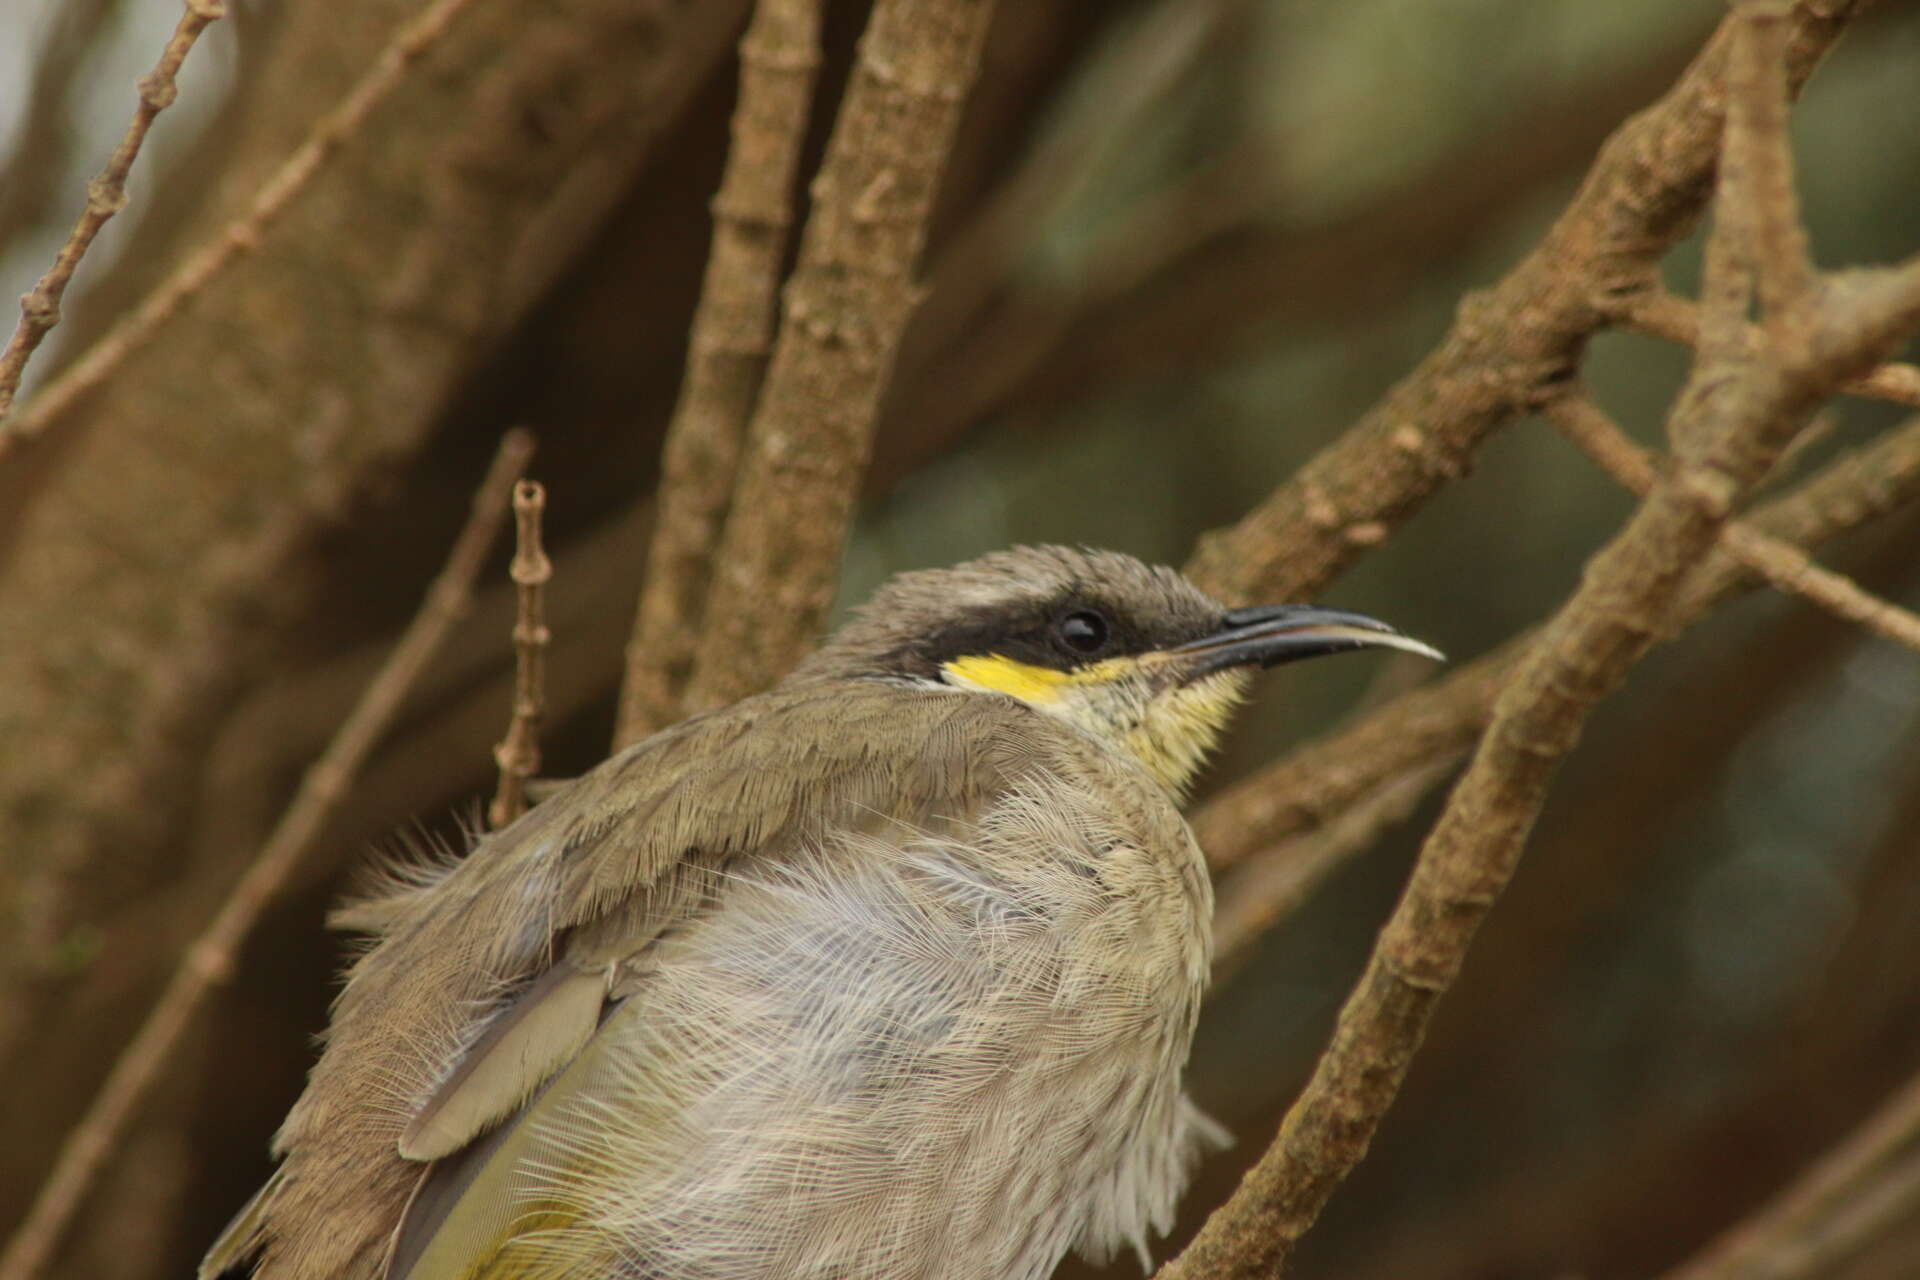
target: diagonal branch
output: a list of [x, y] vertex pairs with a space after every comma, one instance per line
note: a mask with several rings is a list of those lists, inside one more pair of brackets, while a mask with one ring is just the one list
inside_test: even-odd
[[[0, 426], [8, 420], [27, 361], [60, 319], [62, 299], [74, 273], [102, 227], [127, 204], [126, 180], [156, 116], [175, 101], [177, 72], [205, 28], [226, 15], [226, 0], [186, 0], [185, 8], [153, 69], [137, 82], [139, 100], [129, 127], [103, 170], [89, 183], [86, 206], [51, 267], [21, 300], [21, 319], [0, 357]], [[0, 450], [4, 450], [5, 436], [0, 433]]]
[[692, 669], [705, 597], [745, 434], [761, 387], [773, 339], [776, 297], [792, 214], [793, 190], [820, 61], [821, 0], [760, 0], [740, 45], [741, 78], [726, 166], [713, 205], [715, 227], [681, 389], [663, 448], [658, 513], [627, 656], [614, 748], [637, 741], [679, 719], [686, 682]]
[[34, 1204], [0, 1256], [0, 1280], [28, 1280], [44, 1271], [79, 1206], [208, 997], [230, 978], [238, 951], [257, 920], [276, 901], [404, 702], [417, 677], [470, 606], [474, 584], [509, 505], [510, 496], [532, 453], [533, 439], [522, 431], [505, 436], [484, 482], [474, 495], [472, 513], [415, 617], [317, 761], [312, 764], [268, 840], [201, 936], [194, 942], [137, 1034], [122, 1052], [81, 1122], [70, 1133]]
[[913, 277], [941, 173], [984, 40], [993, 0], [879, 0], [862, 39], [852, 79], [813, 189], [813, 203], [723, 537], [685, 710], [696, 711], [731, 702], [762, 687], [792, 667], [811, 644], [833, 599], [839, 558], [871, 446], [879, 399], [919, 291]]
[[[1693, 348], [1699, 344], [1700, 314], [1698, 304], [1659, 289], [1620, 300], [1609, 321], [1616, 326]], [[1840, 388], [1844, 394], [1883, 401], [1920, 408], [1920, 366], [1902, 362], [1890, 362], [1878, 366]], [[1760, 341], [1759, 330], [1749, 327], [1744, 338], [1750, 346]]]
[[[1238, 523], [1204, 536], [1187, 566], [1190, 577], [1214, 594], [1230, 600], [1309, 598], [1463, 469], [1489, 433], [1527, 411], [1575, 368], [1589, 337], [1608, 322], [1607, 301], [1654, 288], [1659, 259], [1690, 230], [1709, 196], [1726, 105], [1722, 80], [1735, 22], [1729, 18], [1667, 96], [1621, 126], [1604, 145], [1576, 196], [1535, 249], [1492, 288], [1464, 299], [1455, 323], [1434, 352], [1347, 432]], [[1844, 28], [1867, 4], [1801, 2], [1786, 23], [1786, 77], [1799, 87]]]
[[1840, 1274], [1846, 1263], [1920, 1209], [1920, 1077], [1915, 1077], [1895, 1093], [1881, 1109], [1757, 1214], [1735, 1226], [1682, 1266], [1667, 1274], [1666, 1280], [1810, 1280]]
[[[1578, 589], [1547, 626], [1495, 703], [1492, 723], [1422, 852], [1406, 889], [1338, 1020], [1331, 1042], [1271, 1146], [1184, 1253], [1160, 1273], [1166, 1279], [1272, 1276], [1365, 1150], [1399, 1088], [1439, 998], [1455, 982], [1474, 935], [1511, 878], [1552, 779], [1577, 741], [1587, 715], [1682, 617], [1682, 589], [1697, 560], [1710, 551], [1740, 497], [1766, 476], [1823, 398], [1876, 361], [1920, 316], [1920, 292], [1906, 269], [1873, 274], [1852, 290], [1795, 296], [1790, 277], [1762, 288], [1787, 301], [1767, 363], [1752, 364], [1741, 350], [1716, 359], [1716, 344], [1708, 342], [1675, 406], [1669, 432], [1683, 447], [1676, 463], [1618, 535], [1589, 562]], [[1753, 247], [1770, 213], [1756, 207], [1777, 194], [1749, 165], [1729, 165], [1721, 172], [1720, 207], [1753, 209], [1752, 217], [1722, 219], [1714, 234], [1730, 273], [1755, 261]], [[1731, 20], [1740, 58], [1764, 56], [1772, 9], [1743, 8]], [[1737, 109], [1729, 125], [1734, 134], [1783, 127], [1784, 113]], [[1784, 85], [1755, 75], [1737, 80], [1741, 93], [1785, 99]], [[1769, 140], [1732, 137], [1729, 154], [1748, 154], [1772, 145]], [[1728, 307], [1711, 318], [1741, 325], [1728, 289]]]
[[[1426, 685], [1416, 688], [1339, 732], [1306, 745], [1224, 789], [1193, 814], [1192, 825], [1216, 875], [1269, 846], [1285, 843], [1320, 829], [1345, 810], [1471, 746], [1484, 729], [1499, 691], [1511, 681], [1535, 633], [1528, 633]], [[1744, 525], [1800, 554], [1881, 518], [1920, 496], [1920, 418], [1839, 459], [1791, 492], [1765, 505], [1744, 521]], [[1674, 616], [1690, 624], [1727, 597], [1760, 581], [1758, 572], [1732, 556], [1724, 543], [1689, 579]]]
[[[186, 257], [142, 303], [38, 394], [19, 414], [5, 416], [12, 392], [0, 378], [0, 462], [23, 443], [37, 437], [89, 392], [102, 384], [127, 358], [150, 342], [163, 325], [230, 265], [256, 248], [272, 225], [381, 102], [406, 79], [406, 73], [474, 0], [436, 0], [399, 33], [348, 96], [317, 124], [310, 136], [258, 190], [248, 209], [213, 240]], [[224, 0], [189, 0], [189, 11], [222, 9]]]
[[68, 0], [58, 10], [32, 57], [30, 80], [0, 173], [0, 252], [12, 246], [22, 233], [40, 228], [53, 215], [77, 130], [73, 127], [79, 113], [76, 99], [90, 62], [124, 11], [124, 0]]
[[[1805, 550], [1737, 520], [1724, 525], [1718, 542], [1721, 548], [1782, 592], [1797, 595], [1841, 618], [1904, 646], [1920, 651], [1920, 617], [1868, 592], [1844, 576], [1815, 564]], [[1658, 468], [1651, 455], [1624, 433], [1589, 396], [1576, 388], [1544, 405], [1541, 412], [1598, 465], [1625, 488], [1643, 498], [1657, 484]]]

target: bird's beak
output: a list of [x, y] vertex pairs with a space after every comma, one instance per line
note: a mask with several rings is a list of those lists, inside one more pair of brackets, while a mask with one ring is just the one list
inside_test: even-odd
[[1230, 609], [1223, 617], [1220, 631], [1164, 652], [1181, 664], [1188, 680], [1230, 667], [1252, 665], [1268, 667], [1305, 658], [1370, 647], [1395, 648], [1444, 662], [1444, 655], [1431, 646], [1400, 633], [1376, 619], [1359, 614], [1302, 605], [1280, 605]]

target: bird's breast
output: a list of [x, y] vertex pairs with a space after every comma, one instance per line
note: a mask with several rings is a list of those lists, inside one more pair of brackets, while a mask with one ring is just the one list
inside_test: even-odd
[[1205, 884], [1182, 849], [1155, 848], [1078, 801], [1043, 789], [1013, 794], [954, 834], [905, 829], [860, 834], [727, 869], [708, 910], [654, 947], [641, 981], [598, 1033], [593, 1048], [555, 1083], [520, 1165], [549, 1171], [522, 1199], [543, 1213], [542, 1250], [648, 1260], [641, 1273], [730, 1280], [778, 1276], [1042, 1277], [1074, 1245], [1098, 1254], [1166, 1227], [1201, 1125], [1178, 1091], [1205, 968]]

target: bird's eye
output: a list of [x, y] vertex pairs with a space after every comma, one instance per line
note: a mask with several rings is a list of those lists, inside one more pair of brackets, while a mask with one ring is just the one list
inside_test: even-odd
[[1106, 618], [1099, 613], [1088, 610], [1077, 610], [1061, 617], [1054, 628], [1062, 646], [1076, 654], [1089, 655], [1097, 653], [1106, 647], [1110, 636], [1110, 628]]

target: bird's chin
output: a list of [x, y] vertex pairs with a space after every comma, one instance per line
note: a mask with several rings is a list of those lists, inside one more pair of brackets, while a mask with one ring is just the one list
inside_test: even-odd
[[1242, 666], [1216, 670], [1165, 689], [1146, 702], [1142, 715], [1126, 736], [1128, 751], [1175, 795], [1184, 795], [1198, 770], [1212, 752], [1231, 717], [1246, 698], [1252, 673]]

